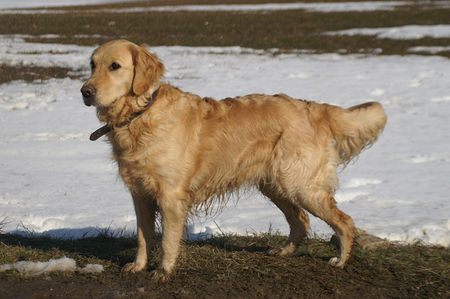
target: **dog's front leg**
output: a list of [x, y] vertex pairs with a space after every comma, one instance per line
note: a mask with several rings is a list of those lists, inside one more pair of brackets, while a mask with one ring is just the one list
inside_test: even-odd
[[185, 201], [181, 198], [176, 196], [164, 196], [158, 201], [160, 210], [162, 217], [162, 227], [163, 231], [162, 242], [162, 256], [161, 263], [158, 269], [154, 270], [152, 274], [153, 279], [159, 281], [167, 281], [175, 266], [179, 252], [183, 230], [187, 215], [188, 208]]
[[157, 209], [156, 201], [152, 198], [147, 196], [143, 196], [138, 193], [132, 193], [137, 220], [138, 246], [137, 254], [133, 263], [126, 264], [123, 268], [122, 271], [134, 273], [143, 270], [147, 264], [148, 254], [153, 239], [155, 228], [155, 217]]

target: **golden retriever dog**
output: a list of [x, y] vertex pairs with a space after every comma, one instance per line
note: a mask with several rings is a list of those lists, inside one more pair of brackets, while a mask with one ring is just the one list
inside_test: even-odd
[[292, 254], [300, 241], [306, 236], [309, 229], [309, 219], [306, 211], [321, 219], [333, 228], [340, 241], [340, 254], [329, 261], [331, 265], [342, 268], [349, 258], [355, 233], [354, 223], [350, 217], [337, 208], [334, 195], [338, 186], [337, 167], [348, 162], [376, 140], [386, 124], [386, 116], [381, 105], [375, 102], [366, 103], [346, 109], [336, 106], [295, 99], [283, 94], [271, 95], [255, 94], [218, 100], [188, 93], [161, 81], [165, 68], [157, 56], [148, 52], [145, 45], [138, 46], [126, 40], [115, 40], [102, 45], [93, 52], [91, 59], [92, 74], [82, 87], [81, 92], [86, 105], [96, 107], [98, 119], [106, 125], [91, 135], [91, 141], [106, 134], [121, 176], [132, 195], [137, 219], [138, 249], [134, 262], [124, 266], [123, 271], [136, 272], [146, 269], [148, 252], [154, 235], [156, 213], [160, 212], [162, 228], [162, 256], [160, 266], [151, 273], [155, 280], [167, 280], [174, 269], [179, 253], [183, 230], [189, 211], [242, 187], [256, 187], [283, 212], [290, 227], [290, 233], [286, 244], [278, 249], [270, 250], [272, 254], [285, 255]]

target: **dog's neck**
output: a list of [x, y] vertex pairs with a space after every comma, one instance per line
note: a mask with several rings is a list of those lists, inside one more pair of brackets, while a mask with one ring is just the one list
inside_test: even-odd
[[145, 93], [137, 98], [134, 96], [126, 96], [119, 99], [117, 101], [114, 105], [104, 109], [100, 108], [97, 111], [99, 119], [107, 124], [93, 132], [90, 136], [90, 140], [94, 141], [113, 130], [117, 128], [128, 126], [131, 122], [142, 114], [153, 104], [157, 97], [160, 89], [160, 85], [153, 86]]

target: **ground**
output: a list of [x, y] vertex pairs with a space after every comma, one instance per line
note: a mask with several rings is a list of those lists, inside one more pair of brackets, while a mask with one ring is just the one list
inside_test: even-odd
[[[450, 256], [447, 248], [417, 245], [403, 246], [395, 244], [373, 250], [355, 248], [347, 267], [343, 270], [330, 267], [326, 261], [337, 253], [337, 249], [327, 242], [313, 237], [305, 241], [292, 257], [273, 257], [266, 253], [270, 248], [281, 245], [287, 238], [274, 233], [244, 236], [224, 235], [203, 241], [185, 241], [175, 274], [167, 284], [151, 282], [150, 271], [158, 265], [160, 254], [159, 240], [157, 241], [147, 271], [135, 275], [123, 274], [119, 271], [125, 263], [132, 261], [136, 250], [136, 239], [131, 237], [112, 238], [107, 232], [97, 237], [77, 240], [61, 240], [42, 237], [24, 237], [6, 234], [0, 234], [0, 264], [13, 263], [21, 260], [44, 261], [63, 256], [74, 258], [80, 266], [90, 263], [102, 264], [106, 269], [102, 274], [56, 273], [34, 277], [25, 277], [14, 271], [0, 273], [0, 298], [22, 298], [37, 297], [78, 298], [101, 297], [105, 298], [138, 297], [160, 298], [285, 297], [400, 297], [449, 298]], [[280, 11], [272, 13], [213, 12], [111, 13], [84, 8], [72, 8], [78, 13], [25, 15], [19, 14], [0, 14], [0, 34], [26, 34], [27, 41], [93, 45], [115, 38], [125, 38], [154, 45], [217, 46], [239, 46], [263, 50], [275, 48], [274, 55], [299, 49], [319, 53], [402, 55], [408, 54], [408, 49], [417, 46], [444, 46], [450, 43], [448, 38], [424, 38], [413, 40], [380, 39], [373, 36], [330, 36], [325, 39], [321, 33], [352, 28], [386, 27], [413, 24], [426, 25], [448, 23], [449, 9], [435, 8], [431, 3], [406, 6], [393, 11], [370, 11], [356, 14], [350, 12], [321, 14], [304, 11]], [[14, 80], [34, 81], [79, 76], [76, 69], [1, 65], [0, 70], [0, 84]], [[115, 8], [139, 4], [100, 6], [96, 8]], [[444, 49], [435, 54], [449, 58], [449, 51]], [[234, 1], [220, 0], [213, 3], [231, 3]], [[158, 1], [151, 4], [177, 3]], [[199, 0], [188, 3], [206, 3]], [[247, 0], [247, 3], [264, 2]], [[417, 54], [432, 55], [427, 52]]]
[[316, 239], [307, 239], [291, 257], [274, 257], [266, 254], [270, 248], [281, 245], [287, 238], [276, 234], [265, 234], [254, 236], [241, 236], [225, 235], [202, 241], [185, 241], [175, 273], [169, 283], [155, 283], [150, 278], [150, 271], [158, 265], [160, 254], [159, 240], [157, 241], [149, 262], [149, 269], [138, 274], [124, 274], [120, 272], [121, 266], [133, 259], [137, 241], [133, 238], [115, 238], [104, 234], [94, 238], [75, 240], [58, 240], [42, 237], [29, 238], [0, 234], [0, 263], [22, 260], [32, 260], [45, 261], [51, 258], [66, 256], [74, 258], [81, 267], [88, 263], [100, 263], [106, 269], [102, 274], [53, 273], [36, 277], [24, 277], [14, 270], [0, 274], [0, 298], [54, 297], [65, 298], [88, 298], [92, 297], [117, 298], [126, 297], [141, 298], [228, 298], [232, 297], [265, 298], [289, 297], [293, 298], [346, 297], [403, 297], [444, 298], [449, 296], [449, 268], [450, 256], [447, 249], [436, 247], [390, 245], [386, 248], [367, 250], [357, 247], [344, 270], [328, 266], [327, 260], [337, 253], [337, 248], [327, 242]]

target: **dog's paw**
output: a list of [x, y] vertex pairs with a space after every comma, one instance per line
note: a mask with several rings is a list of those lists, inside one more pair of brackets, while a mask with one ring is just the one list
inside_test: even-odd
[[288, 256], [293, 254], [295, 250], [295, 245], [291, 243], [282, 247], [280, 247], [274, 248], [268, 251], [268, 254], [274, 256]]
[[267, 254], [273, 256], [277, 256], [279, 255], [281, 251], [281, 247], [276, 247], [278, 248], [274, 248], [267, 251]]
[[150, 273], [151, 277], [152, 280], [158, 282], [165, 282], [169, 281], [170, 277], [170, 275], [167, 271], [162, 268], [157, 268], [159, 269], [154, 270]]
[[139, 265], [134, 262], [132, 263], [128, 263], [124, 266], [123, 267], [121, 271], [123, 273], [136, 273], [141, 271], [144, 270], [145, 266], [146, 265]]
[[337, 257], [334, 257], [330, 259], [328, 263], [332, 266], [339, 268], [344, 268], [345, 262], [341, 261], [343, 260]]

